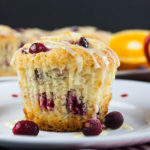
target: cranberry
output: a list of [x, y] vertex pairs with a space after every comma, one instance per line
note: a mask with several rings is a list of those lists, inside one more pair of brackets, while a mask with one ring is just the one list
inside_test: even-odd
[[39, 132], [39, 128], [38, 128], [37, 124], [34, 123], [34, 122], [26, 120], [22, 120], [22, 121], [17, 122], [13, 128], [13, 130], [12, 130], [15, 136], [16, 135], [30, 135], [37, 136]]
[[99, 135], [102, 131], [102, 126], [99, 119], [97, 119], [91, 118], [93, 119], [88, 119], [84, 124], [83, 122], [83, 126], [82, 131], [85, 136], [95, 136]]
[[123, 124], [124, 120], [124, 119], [121, 113], [116, 111], [112, 112], [111, 112], [107, 114], [104, 120], [104, 124], [107, 128], [116, 129], [118, 128]]
[[22, 28], [16, 28], [15, 30], [18, 32], [22, 32], [26, 29]]
[[79, 30], [78, 26], [72, 26], [71, 29], [71, 31], [76, 32]]
[[51, 110], [49, 111], [54, 110], [54, 105], [55, 107], [54, 100], [52, 99], [47, 99], [46, 93], [44, 92], [45, 93], [39, 94], [38, 99], [39, 105], [44, 109]]
[[88, 48], [89, 46], [89, 44], [85, 37], [81, 37], [77, 43], [79, 46], [84, 46], [82, 47]]
[[34, 53], [46, 52], [50, 51], [48, 50], [51, 50], [46, 47], [41, 43], [33, 43], [29, 49], [29, 53], [33, 54]]
[[79, 97], [79, 99], [76, 95], [76, 94], [75, 90], [70, 90], [72, 91], [68, 91], [66, 99], [67, 104], [66, 105], [68, 112], [71, 112], [76, 115], [78, 114], [79, 115], [85, 115], [86, 111], [85, 113], [85, 106], [83, 102], [82, 103], [82, 98], [84, 97]]
[[35, 69], [35, 73], [36, 79], [42, 79], [42, 75], [40, 71], [37, 69]]
[[22, 53], [25, 54], [27, 54], [27, 50], [26, 52], [23, 48], [22, 51]]

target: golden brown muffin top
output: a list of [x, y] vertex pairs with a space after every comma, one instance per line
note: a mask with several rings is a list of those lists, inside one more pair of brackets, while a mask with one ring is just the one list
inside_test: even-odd
[[[104, 43], [94, 39], [88, 38], [84, 38], [82, 34], [77, 33], [73, 32], [64, 32], [60, 34], [52, 36], [46, 36], [41, 38], [37, 41], [33, 43], [29, 43], [25, 44], [22, 48], [17, 51], [12, 61], [12, 65], [16, 68], [17, 67], [23, 67], [21, 66], [27, 67], [27, 63], [33, 63], [37, 67], [44, 62], [46, 63], [44, 64], [53, 68], [57, 67], [61, 68], [65, 68], [66, 64], [70, 64], [70, 67], [75, 67], [78, 72], [82, 71], [83, 68], [88, 67], [93, 67], [96, 69], [108, 66], [109, 64], [114, 66], [115, 71], [116, 69], [119, 65], [119, 60], [116, 54], [105, 44]], [[32, 51], [32, 48], [36, 47], [35, 43], [39, 43], [46, 47], [46, 50], [41, 50], [40, 52], [36, 52]]]

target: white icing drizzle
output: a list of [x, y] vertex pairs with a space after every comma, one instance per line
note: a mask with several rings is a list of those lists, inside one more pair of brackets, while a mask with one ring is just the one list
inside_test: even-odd
[[76, 56], [76, 60], [78, 69], [78, 73], [82, 71], [83, 64], [83, 60], [81, 56], [76, 52], [72, 50], [69, 46], [66, 46], [66, 41], [65, 43], [61, 42], [63, 43], [52, 41], [44, 41], [49, 43], [51, 44], [44, 44], [49, 48], [59, 48], [57, 47], [61, 46], [61, 48], [65, 50], [73, 56]]

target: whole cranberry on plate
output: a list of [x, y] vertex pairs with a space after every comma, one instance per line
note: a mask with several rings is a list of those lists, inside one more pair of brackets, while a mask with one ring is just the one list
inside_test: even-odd
[[15, 125], [12, 130], [14, 135], [28, 135], [37, 136], [39, 132], [39, 128], [38, 128], [37, 124], [34, 123], [34, 122], [26, 120], [21, 120], [23, 121], [18, 121]]
[[84, 122], [82, 131], [85, 136], [95, 136], [99, 135], [102, 131], [102, 126], [99, 119], [97, 119], [91, 118], [93, 119], [89, 119], [85, 122]]
[[114, 111], [109, 113], [108, 113], [105, 118], [104, 120], [104, 124], [107, 128], [116, 129], [120, 127], [121, 127], [122, 123], [123, 125], [124, 119], [121, 113], [116, 111]]

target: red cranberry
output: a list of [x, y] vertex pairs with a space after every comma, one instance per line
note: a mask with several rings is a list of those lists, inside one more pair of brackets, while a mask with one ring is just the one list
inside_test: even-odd
[[70, 90], [72, 91], [68, 91], [66, 99], [66, 107], [69, 113], [70, 112], [71, 112], [76, 115], [85, 115], [86, 114], [85, 110], [85, 106], [83, 102], [82, 101], [83, 97], [79, 97], [79, 99], [76, 95], [76, 91], [74, 90]]
[[82, 47], [88, 48], [89, 46], [89, 44], [85, 37], [81, 37], [79, 41], [76, 43], [80, 46], [84, 46]]
[[28, 135], [37, 136], [39, 132], [39, 128], [38, 128], [37, 124], [34, 123], [34, 122], [26, 120], [22, 120], [22, 121], [17, 122], [13, 128], [13, 131], [14, 135]]
[[124, 120], [124, 119], [121, 113], [116, 111], [112, 112], [111, 112], [107, 114], [104, 120], [104, 124], [107, 128], [116, 129], [118, 128], [123, 124]]
[[78, 26], [72, 26], [71, 29], [71, 31], [76, 32], [79, 30]]
[[47, 99], [46, 93], [45, 92], [41, 94], [39, 94], [38, 99], [39, 105], [44, 109], [46, 109], [50, 111], [54, 110], [54, 105], [55, 107], [54, 100], [52, 99]]
[[145, 40], [144, 45], [144, 52], [147, 60], [150, 65], [150, 56], [149, 51], [150, 39], [150, 35], [148, 35]]
[[95, 136], [99, 135], [102, 131], [102, 126], [99, 119], [97, 119], [91, 118], [93, 119], [88, 119], [83, 125], [82, 131], [85, 136]]
[[33, 54], [34, 53], [46, 52], [50, 51], [48, 50], [51, 50], [46, 47], [41, 43], [34, 43], [34, 45], [33, 43], [29, 49], [29, 53]]

